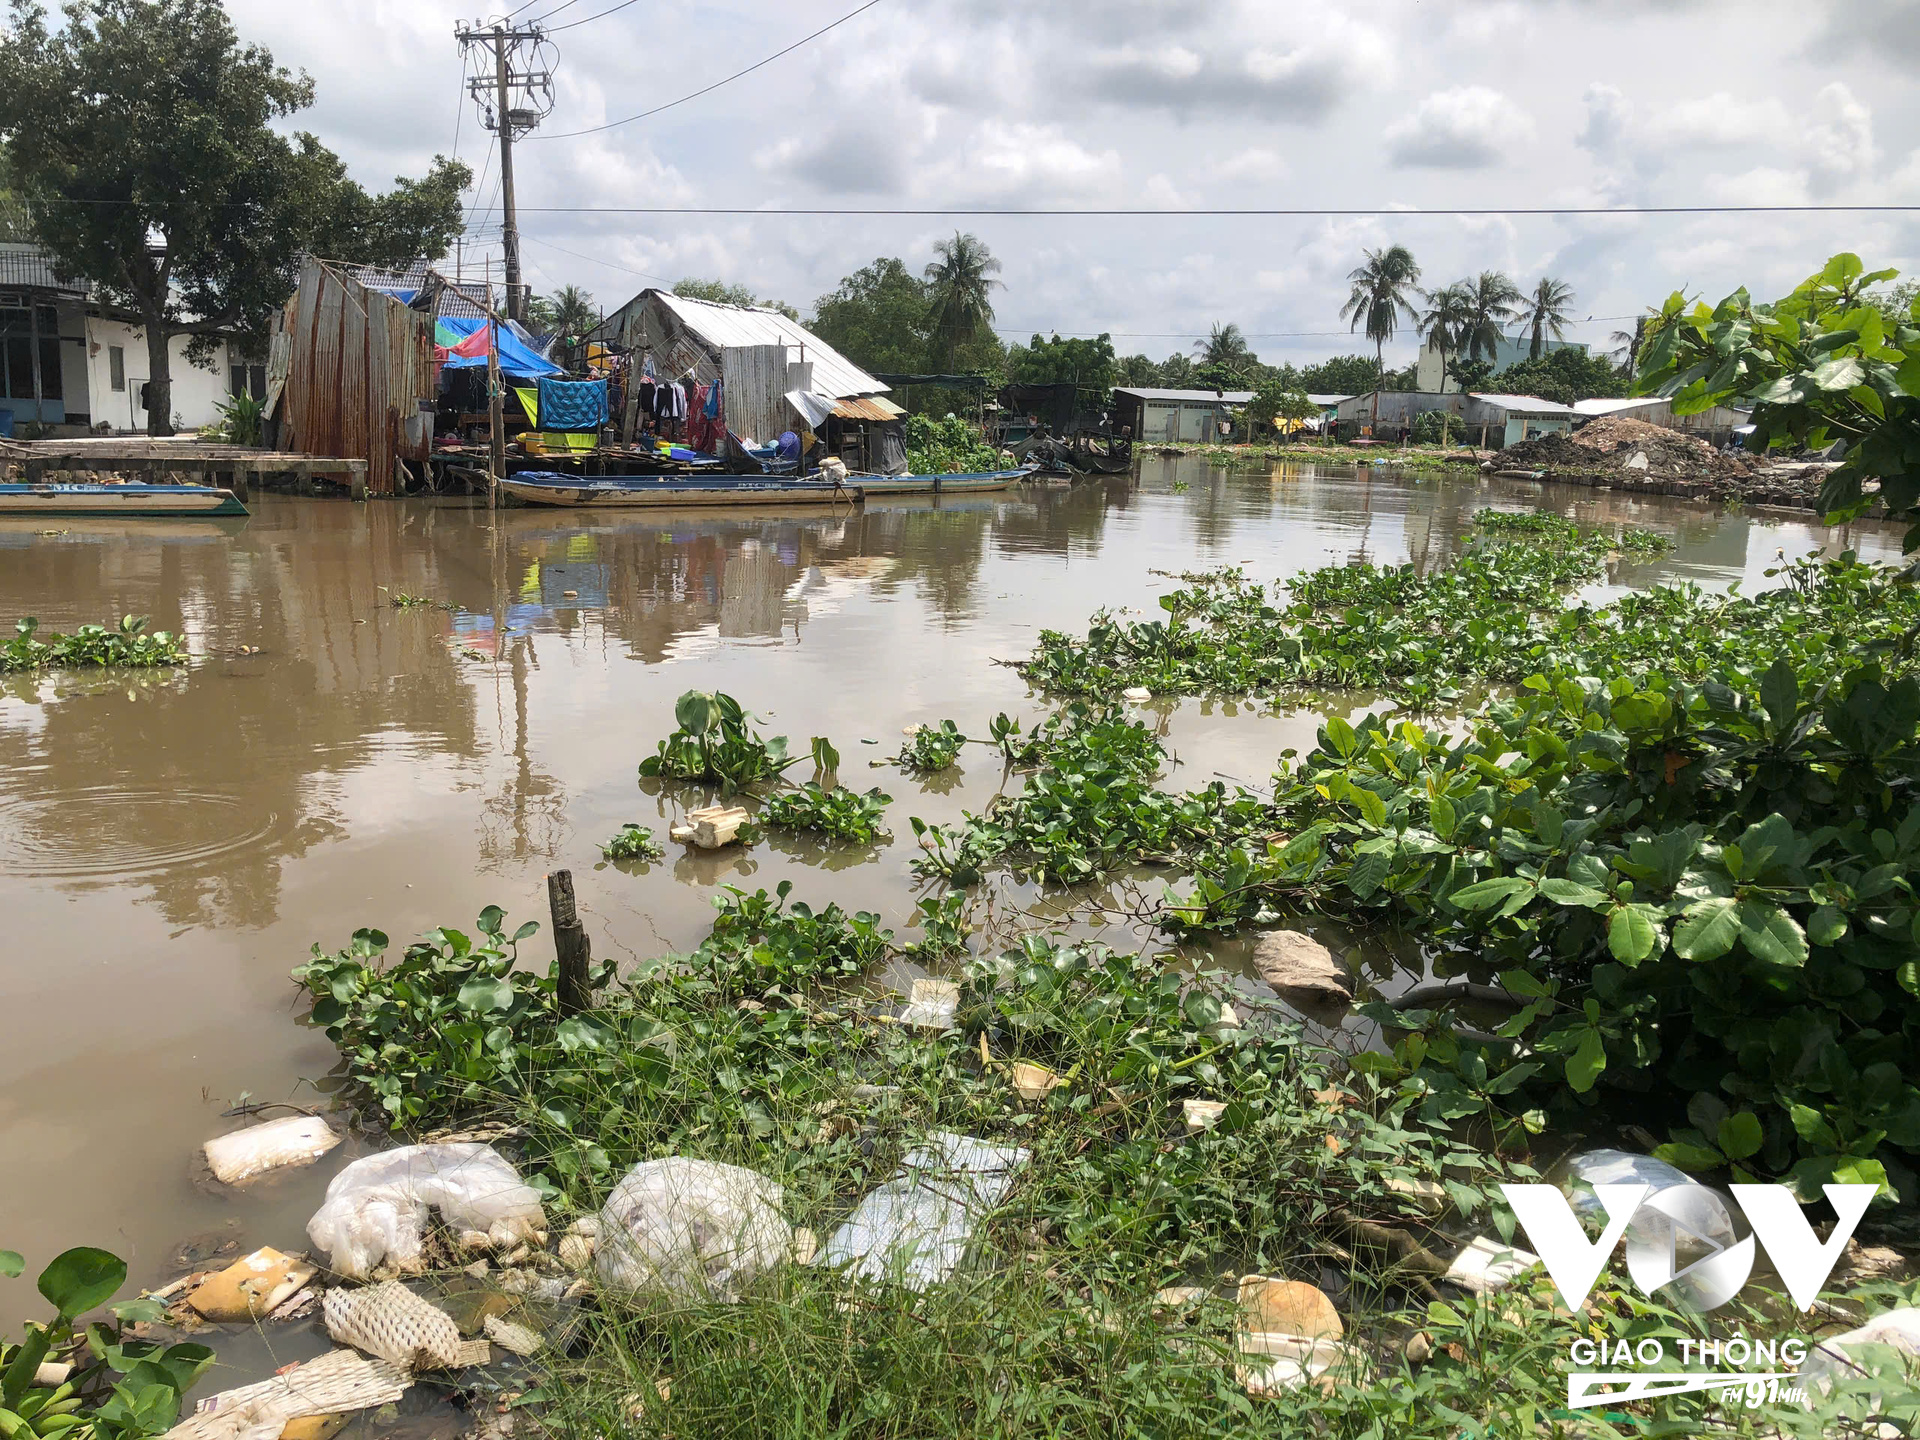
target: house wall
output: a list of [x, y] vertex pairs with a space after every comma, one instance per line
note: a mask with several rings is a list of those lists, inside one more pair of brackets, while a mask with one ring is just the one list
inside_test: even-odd
[[[140, 404], [140, 385], [151, 378], [144, 330], [122, 320], [89, 315], [86, 320], [86, 392], [90, 398], [90, 420], [96, 426], [104, 422], [117, 431], [144, 431], [148, 424], [148, 413]], [[187, 357], [190, 336], [174, 336], [169, 345], [173, 414], [181, 428], [198, 428], [219, 422], [219, 408], [230, 396], [228, 345], [219, 344], [206, 368]], [[116, 391], [111, 382], [111, 351], [117, 346], [124, 353], [124, 385]]]
[[1525, 440], [1536, 439], [1545, 434], [1569, 434], [1573, 425], [1569, 419], [1508, 412], [1504, 429], [1503, 448]]

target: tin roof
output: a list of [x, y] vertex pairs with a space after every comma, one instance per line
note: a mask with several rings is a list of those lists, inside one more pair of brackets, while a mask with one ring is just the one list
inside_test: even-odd
[[1324, 408], [1336, 406], [1345, 401], [1356, 397], [1349, 394], [1325, 394], [1308, 392], [1305, 397], [1311, 402]]
[[1533, 396], [1473, 392], [1471, 398], [1513, 413], [1561, 416], [1571, 416], [1576, 413], [1571, 407]]
[[678, 296], [662, 289], [645, 292], [673, 312], [686, 327], [715, 348], [724, 349], [781, 344], [788, 348], [790, 362], [803, 360], [812, 364], [812, 392], [838, 399], [878, 394], [889, 388], [782, 313], [758, 307], [741, 307]]
[[83, 279], [62, 276], [53, 257], [38, 245], [19, 242], [0, 243], [0, 287], [51, 290], [82, 296], [90, 293], [89, 283]]
[[1114, 393], [1128, 395], [1142, 400], [1240, 405], [1249, 403], [1253, 398], [1253, 392], [1244, 391], [1222, 392], [1209, 389], [1170, 389], [1131, 387], [1115, 387]]
[[839, 418], [883, 422], [893, 419], [905, 413], [903, 409], [882, 397], [841, 398], [833, 405], [832, 413]]

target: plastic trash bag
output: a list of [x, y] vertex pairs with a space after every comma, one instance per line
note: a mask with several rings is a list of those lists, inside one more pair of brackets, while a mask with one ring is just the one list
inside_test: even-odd
[[793, 1234], [782, 1213], [784, 1193], [778, 1184], [750, 1169], [680, 1157], [669, 1157], [635, 1165], [610, 1194], [600, 1213], [600, 1236], [594, 1262], [603, 1288], [629, 1292], [661, 1291], [689, 1298], [737, 1298], [742, 1287], [787, 1259]]
[[408, 1146], [362, 1158], [345, 1167], [329, 1184], [323, 1204], [308, 1223], [308, 1238], [331, 1257], [331, 1269], [346, 1278], [366, 1280], [383, 1262], [406, 1274], [423, 1269], [421, 1246], [430, 1210], [438, 1210], [444, 1222], [455, 1230], [484, 1232], [497, 1249], [529, 1240], [547, 1225], [538, 1192], [523, 1182], [515, 1167], [485, 1143], [467, 1142]]
[[850, 1266], [849, 1273], [875, 1280], [893, 1280], [919, 1291], [943, 1279], [960, 1264], [978, 1219], [1004, 1199], [1031, 1153], [1018, 1147], [992, 1145], [971, 1137], [936, 1131], [905, 1156], [901, 1172], [864, 1198], [828, 1240], [821, 1257], [823, 1264]]
[[1631, 1267], [1636, 1247], [1671, 1254], [1673, 1278], [1660, 1286], [1668, 1299], [1709, 1311], [1724, 1302], [1711, 1269], [1681, 1274], [1691, 1264], [1743, 1243], [1733, 1219], [1737, 1209], [1718, 1191], [1699, 1182], [1675, 1166], [1652, 1157], [1603, 1148], [1577, 1155], [1568, 1162], [1562, 1187], [1569, 1190], [1575, 1214], [1596, 1227], [1606, 1224], [1606, 1212], [1593, 1191], [1573, 1185], [1582, 1180], [1587, 1186], [1645, 1184], [1662, 1197], [1659, 1210], [1643, 1204], [1623, 1235]]

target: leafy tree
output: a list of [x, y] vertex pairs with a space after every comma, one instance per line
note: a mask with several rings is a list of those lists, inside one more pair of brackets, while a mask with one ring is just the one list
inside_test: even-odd
[[[1819, 502], [1830, 523], [1860, 515], [1878, 498], [1897, 519], [1920, 520], [1920, 307], [1892, 320], [1872, 301], [1871, 288], [1896, 277], [1894, 269], [1866, 272], [1858, 256], [1842, 252], [1780, 302], [1755, 304], [1743, 287], [1712, 308], [1673, 292], [1652, 322], [1637, 392], [1672, 397], [1675, 414], [1694, 414], [1722, 404], [1752, 403], [1755, 449], [1820, 447], [1844, 440], [1848, 448], [1844, 462], [1826, 476]], [[1920, 522], [1905, 536], [1906, 550], [1920, 549]], [[1878, 494], [1865, 492], [1865, 481], [1878, 478]]]
[[1114, 384], [1118, 386], [1156, 388], [1160, 386], [1160, 366], [1143, 354], [1136, 354], [1116, 360]]
[[1104, 403], [1115, 383], [1116, 361], [1110, 335], [1103, 334], [1096, 339], [1052, 337], [1046, 340], [1036, 333], [1027, 345], [1013, 347], [1008, 356], [1007, 377], [1014, 384], [1073, 383], [1098, 393], [1093, 403]]
[[1339, 314], [1350, 319], [1350, 329], [1365, 327], [1365, 335], [1376, 344], [1376, 373], [1384, 371], [1383, 343], [1395, 335], [1400, 317], [1412, 321], [1417, 313], [1407, 295], [1416, 285], [1421, 271], [1410, 252], [1405, 246], [1395, 245], [1384, 249], [1365, 251], [1365, 263], [1348, 274], [1351, 291]]
[[1520, 361], [1498, 373], [1497, 388], [1503, 393], [1532, 395], [1564, 404], [1595, 397], [1610, 398], [1626, 395], [1628, 388], [1627, 380], [1606, 356], [1590, 354], [1575, 346], [1549, 351], [1540, 357]]
[[1615, 347], [1609, 354], [1619, 365], [1627, 381], [1632, 382], [1636, 375], [1647, 332], [1648, 316], [1636, 317], [1632, 331], [1620, 330], [1611, 333], [1608, 340]]
[[1299, 371], [1300, 390], [1309, 393], [1356, 395], [1366, 393], [1378, 386], [1384, 368], [1376, 358], [1357, 355], [1335, 357]]
[[438, 159], [428, 176], [375, 199], [346, 178], [339, 161], [310, 135], [282, 136], [271, 125], [312, 103], [312, 81], [278, 66], [265, 48], [241, 45], [219, 0], [74, 0], [56, 31], [35, 0], [13, 0], [11, 32], [0, 46], [0, 143], [37, 237], [69, 271], [94, 281], [102, 300], [137, 314], [149, 346], [149, 433], [171, 434], [171, 339], [186, 334], [193, 356], [208, 353], [223, 332], [258, 332], [291, 290], [299, 255], [310, 249], [343, 260], [382, 263], [444, 254], [461, 225], [457, 195], [469, 179], [464, 167]]
[[1233, 323], [1222, 325], [1217, 323], [1212, 326], [1208, 336], [1194, 342], [1193, 349], [1203, 365], [1222, 366], [1241, 374], [1258, 361], [1239, 326]]
[[881, 257], [844, 278], [836, 290], [816, 300], [810, 326], [822, 339], [865, 369], [895, 373], [913, 373], [931, 369], [930, 300], [926, 283], [911, 273], [899, 258]]
[[1155, 382], [1159, 388], [1177, 389], [1198, 388], [1199, 382], [1193, 362], [1187, 355], [1176, 352], [1168, 356], [1159, 367], [1159, 379]]
[[27, 242], [34, 238], [29, 214], [23, 198], [13, 189], [4, 149], [0, 147], [0, 242]]
[[1427, 307], [1415, 317], [1421, 333], [1434, 348], [1441, 362], [1443, 377], [1447, 374], [1448, 356], [1457, 351], [1472, 313], [1472, 296], [1464, 282], [1456, 282], [1431, 292], [1422, 292]]
[[1538, 360], [1542, 356], [1548, 335], [1561, 340], [1570, 317], [1568, 310], [1575, 293], [1566, 282], [1543, 276], [1531, 294], [1522, 298], [1516, 319], [1521, 333], [1531, 333], [1529, 359]]
[[1254, 424], [1276, 425], [1280, 422], [1300, 422], [1320, 419], [1322, 410], [1304, 394], [1270, 379], [1259, 388], [1246, 408], [1249, 431]]
[[572, 284], [563, 286], [551, 296], [534, 298], [529, 307], [528, 320], [533, 329], [549, 334], [569, 338], [585, 334], [599, 324], [601, 316], [591, 294]]
[[773, 310], [798, 323], [800, 319], [799, 311], [784, 301], [755, 298], [752, 288], [736, 283], [732, 284], [718, 280], [688, 277], [677, 282], [672, 288], [672, 293], [678, 296], [746, 308], [764, 308]]
[[1470, 360], [1494, 361], [1507, 324], [1513, 319], [1516, 305], [1524, 298], [1506, 275], [1496, 271], [1483, 271], [1474, 280], [1460, 282], [1469, 296], [1468, 314], [1457, 342], [1462, 353]]
[[962, 348], [990, 329], [994, 316], [990, 290], [1003, 284], [991, 277], [1003, 268], [981, 240], [970, 234], [956, 232], [952, 239], [939, 241], [935, 247], [938, 258], [927, 266], [924, 274], [930, 289], [932, 331], [936, 352], [951, 366]]

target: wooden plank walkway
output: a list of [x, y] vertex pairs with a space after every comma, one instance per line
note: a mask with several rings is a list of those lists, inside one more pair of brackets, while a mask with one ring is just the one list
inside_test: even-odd
[[215, 485], [221, 476], [243, 501], [249, 497], [253, 484], [269, 475], [288, 474], [303, 478], [334, 475], [344, 479], [356, 499], [366, 496], [368, 463], [365, 459], [325, 457], [197, 441], [176, 441], [138, 436], [7, 442], [0, 454], [0, 463], [20, 466], [27, 484], [46, 483], [48, 471], [107, 471], [140, 478], [149, 483], [192, 483]]

